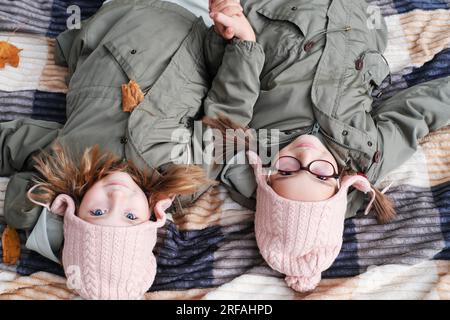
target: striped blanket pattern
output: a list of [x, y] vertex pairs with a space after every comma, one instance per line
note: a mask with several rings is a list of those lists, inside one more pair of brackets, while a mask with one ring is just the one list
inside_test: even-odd
[[[314, 293], [298, 294], [286, 287], [282, 275], [267, 267], [257, 250], [253, 228], [254, 213], [236, 204], [220, 186], [205, 194], [181, 216], [170, 213], [166, 226], [159, 231], [156, 250], [158, 269], [154, 284], [146, 296], [147, 299], [409, 299], [450, 299], [450, 126], [423, 138], [415, 155], [409, 161], [393, 172], [382, 182], [382, 186], [393, 183], [387, 194], [394, 200], [398, 214], [397, 219], [388, 225], [378, 225], [372, 216], [361, 216], [346, 220], [343, 247], [333, 266], [323, 274], [324, 279]], [[14, 1], [0, 0], [0, 40], [7, 40], [22, 49], [19, 68], [6, 67], [0, 71], [0, 122], [25, 117], [64, 122], [66, 87], [64, 81], [67, 71], [53, 63], [53, 50], [56, 36], [66, 28], [67, 7], [74, 4], [80, 6], [83, 19], [93, 15], [102, 4], [102, 0], [26, 0]], [[386, 56], [392, 70], [392, 84], [386, 82], [379, 88], [384, 92], [375, 102], [375, 106], [396, 93], [415, 84], [450, 75], [450, 0], [371, 0], [372, 4], [379, 7], [388, 24], [389, 38]], [[25, 234], [21, 232], [22, 244], [21, 257], [16, 265], [0, 264], [0, 299], [77, 299], [76, 295], [66, 288], [62, 267], [24, 248]], [[8, 179], [0, 177], [0, 222], [5, 191]], [[6, 226], [0, 223], [0, 233]]]

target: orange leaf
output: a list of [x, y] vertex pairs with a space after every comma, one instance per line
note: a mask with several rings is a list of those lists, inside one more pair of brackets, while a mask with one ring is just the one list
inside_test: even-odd
[[138, 84], [133, 80], [130, 80], [128, 84], [123, 84], [122, 87], [122, 110], [125, 112], [132, 112], [136, 106], [138, 106], [144, 99], [144, 95]]
[[5, 41], [0, 41], [0, 69], [4, 68], [7, 64], [17, 68], [20, 60], [19, 53], [23, 49], [18, 49], [17, 47], [10, 43]]
[[4, 231], [2, 235], [3, 264], [12, 264], [10, 265], [16, 264], [20, 256], [20, 238], [16, 230], [11, 228], [7, 226]]

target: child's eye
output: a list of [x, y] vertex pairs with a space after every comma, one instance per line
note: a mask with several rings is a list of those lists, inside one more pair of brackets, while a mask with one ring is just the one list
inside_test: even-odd
[[279, 171], [279, 174], [282, 176], [288, 176], [292, 175], [292, 173], [287, 171]]
[[105, 212], [100, 209], [96, 209], [90, 212], [92, 214], [90, 215], [97, 216], [102, 216]]
[[326, 177], [320, 176], [316, 176], [319, 180], [323, 181], [327, 181], [329, 179]]
[[128, 213], [126, 216], [126, 218], [131, 220], [135, 220], [137, 219], [136, 215], [135, 215], [132, 213]]

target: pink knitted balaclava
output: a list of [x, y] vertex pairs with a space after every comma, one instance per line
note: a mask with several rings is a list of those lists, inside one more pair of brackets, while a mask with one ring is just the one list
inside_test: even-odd
[[[62, 255], [62, 261], [67, 280], [68, 286], [73, 289], [84, 299], [107, 300], [142, 299], [144, 294], [151, 286], [154, 280], [156, 272], [156, 261], [153, 251], [157, 238], [157, 228], [162, 227], [166, 222], [165, 211], [171, 204], [171, 199], [159, 201], [156, 205], [154, 210], [158, 221], [148, 221], [134, 226], [120, 227], [97, 225], [86, 222], [75, 215], [75, 209], [69, 195], [59, 195], [50, 209], [64, 216], [64, 243]], [[61, 205], [63, 201], [66, 208], [62, 211], [54, 208]]]
[[321, 279], [321, 272], [329, 268], [336, 258], [342, 246], [344, 222], [347, 205], [347, 196], [348, 188], [352, 186], [365, 193], [372, 192], [372, 199], [365, 213], [367, 213], [375, 198], [375, 193], [367, 179], [358, 175], [344, 177], [341, 181], [341, 186], [338, 192], [332, 197], [324, 201], [312, 202], [296, 201], [287, 199], [280, 196], [267, 184], [266, 176], [263, 171], [261, 160], [256, 153], [249, 151], [248, 156], [249, 160], [253, 167], [258, 185], [257, 192], [255, 224], [255, 229], [257, 244], [262, 255], [271, 268], [286, 275], [285, 280], [288, 285], [295, 290], [301, 292], [311, 291], [317, 286]]

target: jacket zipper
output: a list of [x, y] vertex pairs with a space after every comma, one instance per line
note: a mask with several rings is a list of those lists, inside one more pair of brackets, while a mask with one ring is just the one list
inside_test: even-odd
[[[300, 130], [302, 129], [287, 130], [282, 133], [285, 133], [286, 135], [290, 135], [294, 132], [297, 137], [305, 134], [309, 134], [312, 132], [313, 128], [313, 126], [309, 126], [308, 128], [304, 129]], [[267, 140], [272, 140], [270, 139], [259, 139], [257, 140], [263, 144], [263, 145], [267, 147], [272, 146], [276, 146], [281, 144], [285, 142], [284, 139], [282, 142], [281, 140], [277, 143], [268, 143]], [[288, 141], [290, 140], [285, 140]]]
[[320, 126], [318, 122], [316, 122], [313, 127], [311, 134], [313, 135], [317, 135], [318, 131], [319, 133], [320, 127]]

